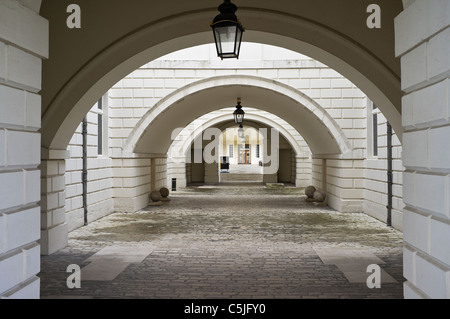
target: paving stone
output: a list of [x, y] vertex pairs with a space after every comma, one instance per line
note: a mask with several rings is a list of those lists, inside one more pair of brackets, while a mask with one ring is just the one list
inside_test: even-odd
[[[41, 298], [111, 298], [132, 299], [241, 298], [338, 299], [403, 298], [403, 283], [402, 270], [403, 242], [401, 233], [364, 214], [342, 214], [325, 207], [317, 207], [304, 201], [304, 190], [290, 187], [269, 190], [262, 186], [240, 187], [234, 185], [225, 187], [191, 188], [171, 194], [171, 202], [159, 207], [149, 207], [137, 213], [113, 214], [69, 234], [69, 246], [54, 255], [42, 257], [41, 274]], [[103, 267], [117, 268], [115, 275], [100, 281], [101, 275], [92, 275], [90, 280], [82, 280], [82, 289], [69, 290], [66, 285], [68, 264], [77, 264], [85, 270], [95, 262], [106, 263]], [[370, 273], [363, 274], [361, 269], [352, 274], [353, 267], [348, 260], [362, 264], [372, 262], [380, 265], [393, 282], [382, 280], [382, 289], [369, 289], [365, 282]], [[341, 256], [331, 253], [341, 251]], [[103, 270], [99, 263], [98, 272]]]

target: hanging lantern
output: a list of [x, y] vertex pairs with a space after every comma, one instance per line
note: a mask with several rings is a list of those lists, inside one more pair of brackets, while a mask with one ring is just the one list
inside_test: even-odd
[[245, 141], [245, 133], [242, 123], [239, 127], [238, 133], [239, 139], [240, 137], [242, 141], [243, 138]]
[[242, 39], [244, 29], [235, 14], [237, 10], [237, 6], [230, 2], [232, 0], [224, 0], [223, 4], [218, 7], [220, 14], [216, 16], [211, 26], [213, 30], [218, 55], [222, 60], [228, 58], [239, 58]]
[[242, 109], [241, 103], [241, 99], [238, 99], [236, 109], [234, 113], [233, 112], [235, 123], [239, 125], [242, 125], [244, 121], [245, 113]]

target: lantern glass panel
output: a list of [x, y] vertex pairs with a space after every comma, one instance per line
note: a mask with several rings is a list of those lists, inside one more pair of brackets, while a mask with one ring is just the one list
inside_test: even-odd
[[222, 58], [238, 58], [241, 45], [242, 35], [242, 31], [239, 25], [238, 25], [231, 22], [227, 25], [215, 26], [214, 28], [214, 32], [217, 50], [218, 56]]
[[244, 120], [244, 114], [240, 113], [235, 113], [235, 123], [238, 124], [242, 124]]

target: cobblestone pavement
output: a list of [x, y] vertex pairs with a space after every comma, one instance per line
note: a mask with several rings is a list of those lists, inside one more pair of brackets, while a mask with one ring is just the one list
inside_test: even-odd
[[[403, 234], [364, 214], [344, 214], [305, 201], [302, 190], [294, 188], [269, 189], [259, 186], [243, 186], [231, 185], [218, 187], [193, 187], [171, 194], [171, 201], [161, 206], [152, 206], [136, 213], [115, 213], [69, 234], [69, 247], [53, 255], [42, 257], [41, 274], [41, 298], [50, 298], [191, 299], [242, 299], [358, 298], [403, 298], [402, 256]], [[356, 248], [382, 259], [381, 268], [398, 282], [392, 283], [381, 283], [381, 289], [369, 289], [366, 283], [351, 283], [338, 266], [323, 262], [316, 250], [322, 248]], [[109, 247], [121, 247], [126, 251], [145, 251], [142, 260], [127, 263], [113, 280], [83, 280], [83, 268], [91, 263], [94, 255]], [[67, 267], [72, 264], [80, 265], [81, 269], [81, 289], [68, 289], [66, 282], [68, 276]], [[114, 259], [108, 259], [109, 266], [114, 266]]]

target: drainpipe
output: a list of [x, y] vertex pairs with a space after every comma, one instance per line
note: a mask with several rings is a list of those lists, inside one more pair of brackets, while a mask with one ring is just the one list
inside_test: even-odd
[[87, 179], [88, 175], [87, 158], [87, 137], [88, 133], [87, 129], [88, 125], [87, 118], [86, 116], [83, 120], [82, 125], [83, 148], [83, 160], [82, 177], [83, 195], [82, 193], [83, 198], [84, 220], [84, 225], [87, 226], [88, 224], [88, 217], [87, 196]]
[[392, 127], [389, 122], [388, 124], [387, 122], [387, 153], [388, 161], [387, 166], [388, 194], [387, 217], [387, 226], [391, 227], [392, 226], [392, 222], [393, 190], [393, 175], [392, 160], [393, 162], [392, 153], [392, 133], [393, 135]]

